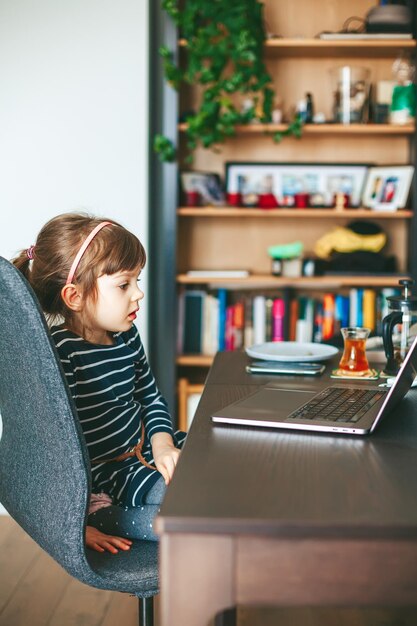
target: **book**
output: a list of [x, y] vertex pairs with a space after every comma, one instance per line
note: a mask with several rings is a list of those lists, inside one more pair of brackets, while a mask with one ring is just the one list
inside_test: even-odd
[[356, 322], [355, 326], [359, 327], [363, 327], [364, 326], [363, 319], [363, 292], [364, 292], [363, 288], [358, 288], [357, 291], [357, 303], [356, 318]]
[[309, 342], [313, 341], [314, 319], [314, 299], [304, 296], [299, 296], [299, 316], [296, 322], [296, 335], [295, 340], [298, 342]]
[[307, 298], [305, 309], [305, 321], [307, 322], [308, 342], [313, 342], [314, 322], [315, 306], [315, 302], [313, 298]]
[[289, 288], [284, 288], [282, 294], [282, 298], [284, 302], [284, 314], [283, 329], [284, 341], [288, 341], [290, 336], [290, 310], [292, 298], [292, 290]]
[[307, 320], [301, 318], [297, 320], [296, 325], [296, 341], [302, 343], [311, 342], [311, 331], [309, 323]]
[[218, 350], [221, 351], [225, 350], [225, 343], [226, 321], [226, 316], [227, 294], [227, 290], [223, 288], [217, 290], [218, 306]]
[[268, 297], [265, 301], [265, 341], [268, 342], [272, 341], [272, 317], [273, 299]]
[[339, 332], [341, 328], [348, 327], [349, 325], [349, 297], [338, 293], [335, 297], [335, 326], [334, 330], [335, 334]]
[[203, 319], [204, 301], [206, 297], [206, 292], [198, 290], [190, 290], [185, 292], [184, 297], [184, 325], [183, 348], [183, 352], [187, 354], [200, 354], [202, 351], [203, 339], [202, 341], [203, 325]]
[[376, 327], [376, 292], [372, 289], [364, 289], [363, 294], [363, 326], [370, 329], [372, 331], [374, 331]]
[[351, 288], [349, 291], [349, 326], [355, 327], [357, 324], [357, 319], [358, 299], [358, 293], [357, 295], [358, 289], [356, 288]]
[[202, 332], [203, 336], [202, 343], [202, 353], [206, 355], [214, 355], [218, 349], [218, 339], [219, 303], [218, 298], [211, 294], [207, 294], [203, 306], [203, 327]]
[[313, 341], [317, 343], [321, 342], [323, 338], [323, 303], [319, 300], [315, 302], [314, 322], [313, 335]]
[[272, 341], [284, 341], [284, 328], [285, 306], [284, 300], [281, 298], [274, 298], [272, 306]]
[[180, 288], [178, 296], [178, 308], [177, 329], [176, 346], [177, 354], [182, 354], [184, 351], [184, 309], [185, 289]]
[[266, 307], [265, 296], [261, 295], [256, 295], [253, 300], [253, 321], [254, 343], [255, 345], [264, 343], [266, 340]]
[[226, 313], [225, 336], [225, 351], [234, 351], [234, 334], [233, 330], [234, 310], [234, 305], [229, 304], [226, 308]]
[[322, 336], [323, 340], [328, 340], [334, 336], [335, 305], [335, 295], [332, 293], [326, 293], [323, 297], [323, 317]]
[[290, 303], [289, 320], [289, 341], [296, 341], [296, 327], [297, 321], [299, 317], [299, 303], [298, 298], [293, 298]]
[[241, 301], [236, 302], [233, 309], [233, 332], [234, 338], [233, 345], [233, 349], [239, 349], [243, 347], [244, 316], [244, 305], [242, 299]]
[[253, 313], [253, 300], [249, 295], [244, 298], [244, 337], [243, 342], [245, 348], [251, 346], [255, 343], [254, 338]]

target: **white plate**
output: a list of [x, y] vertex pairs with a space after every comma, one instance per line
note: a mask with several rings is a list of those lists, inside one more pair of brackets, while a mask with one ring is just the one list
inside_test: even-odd
[[340, 351], [335, 347], [323, 344], [315, 343], [287, 342], [268, 342], [252, 346], [246, 349], [247, 354], [251, 357], [257, 359], [276, 361], [299, 362], [308, 362], [323, 361], [329, 359]]

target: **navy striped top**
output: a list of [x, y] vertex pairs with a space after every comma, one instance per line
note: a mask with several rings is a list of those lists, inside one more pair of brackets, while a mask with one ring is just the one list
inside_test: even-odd
[[[79, 417], [91, 460], [96, 462], [117, 457], [139, 442], [143, 422], [145, 429], [145, 439], [142, 450], [143, 456], [148, 463], [153, 463], [151, 437], [157, 432], [168, 432], [178, 447], [185, 437], [184, 433], [174, 433], [166, 402], [158, 389], [148, 363], [137, 328], [133, 325], [130, 331], [114, 334], [114, 345], [100, 345], [92, 344], [63, 327], [53, 327], [51, 331]], [[135, 456], [126, 460], [99, 463], [92, 465], [93, 491], [104, 491], [113, 497], [116, 503], [131, 506], [141, 504], [144, 495], [160, 477], [160, 473], [141, 464]]]

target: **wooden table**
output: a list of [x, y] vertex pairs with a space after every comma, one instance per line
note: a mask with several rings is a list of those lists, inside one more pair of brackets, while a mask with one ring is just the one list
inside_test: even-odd
[[217, 612], [235, 605], [320, 606], [394, 606], [417, 605], [417, 393], [412, 389], [393, 414], [381, 424], [374, 435], [363, 437], [283, 431], [245, 427], [213, 425], [209, 416], [217, 409], [256, 390], [257, 386], [272, 382], [275, 386], [321, 388], [329, 383], [330, 363], [319, 380], [249, 375], [245, 373], [246, 354], [237, 353], [218, 353], [211, 369], [201, 401], [171, 485], [168, 490], [156, 525], [161, 537], [161, 609], [163, 626], [205, 626]]

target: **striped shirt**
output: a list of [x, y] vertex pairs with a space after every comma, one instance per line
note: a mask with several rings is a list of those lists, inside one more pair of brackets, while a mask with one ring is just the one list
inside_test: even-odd
[[145, 430], [145, 438], [142, 450], [143, 456], [148, 463], [153, 463], [151, 437], [158, 432], [169, 433], [179, 448], [186, 436], [179, 431], [174, 434], [166, 402], [159, 391], [148, 363], [137, 329], [134, 325], [128, 332], [114, 333], [114, 345], [102, 345], [92, 344], [63, 327], [53, 327], [51, 331], [77, 411], [91, 460], [95, 462], [92, 466], [93, 491], [103, 491], [109, 494], [117, 504], [136, 506], [142, 503], [143, 497], [160, 477], [160, 473], [145, 466], [135, 457], [120, 461], [104, 462], [104, 459], [117, 457], [139, 442], [143, 422]]

